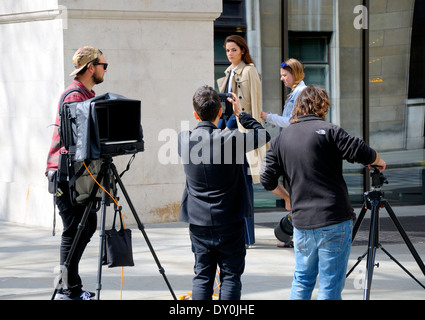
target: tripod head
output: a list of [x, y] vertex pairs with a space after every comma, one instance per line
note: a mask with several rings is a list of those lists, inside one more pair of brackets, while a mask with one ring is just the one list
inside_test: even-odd
[[374, 169], [370, 172], [371, 180], [371, 186], [375, 189], [380, 189], [384, 183], [387, 184], [388, 184], [388, 180], [387, 179], [379, 170], [379, 166], [371, 165], [371, 169]]

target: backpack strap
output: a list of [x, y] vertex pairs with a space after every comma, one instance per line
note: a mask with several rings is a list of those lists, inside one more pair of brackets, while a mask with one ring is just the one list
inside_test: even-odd
[[62, 97], [60, 103], [59, 111], [59, 115], [61, 114], [64, 102], [64, 101], [68, 95], [74, 92], [78, 92], [82, 94], [83, 94], [81, 90], [78, 88], [72, 88], [68, 90], [62, 95]]
[[63, 123], [61, 117], [62, 119], [62, 114], [64, 101], [68, 95], [74, 92], [78, 92], [82, 94], [83, 94], [81, 90], [78, 88], [72, 88], [64, 92], [60, 101], [58, 113], [60, 121], [59, 124], [60, 145], [62, 148], [63, 146], [62, 135], [61, 130], [64, 130], [61, 127]]
[[[62, 97], [60, 101], [58, 113], [59, 117], [61, 117], [61, 115], [65, 98], [70, 94], [74, 92], [78, 92], [82, 94], [81, 90], [77, 88], [73, 88], [68, 90], [62, 95]], [[56, 216], [56, 199], [58, 196], [58, 194], [56, 190], [55, 193], [53, 195], [53, 205], [54, 209], [53, 216], [53, 226], [52, 235], [55, 236]], [[62, 140], [60, 136], [60, 142], [62, 148]], [[59, 128], [60, 130], [61, 121], [59, 123]], [[61, 165], [60, 161], [59, 163], [59, 167]]]

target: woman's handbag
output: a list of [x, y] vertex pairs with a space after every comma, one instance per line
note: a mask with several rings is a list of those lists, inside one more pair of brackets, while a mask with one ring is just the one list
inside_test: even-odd
[[[104, 266], [107, 264], [109, 268], [122, 266], [134, 266], [132, 247], [131, 233], [131, 229], [124, 229], [122, 217], [120, 211], [115, 211], [115, 213], [112, 228], [111, 230], [105, 230], [104, 243], [104, 250], [102, 261]], [[117, 212], [120, 217], [121, 228], [118, 232], [115, 228], [115, 223]]]

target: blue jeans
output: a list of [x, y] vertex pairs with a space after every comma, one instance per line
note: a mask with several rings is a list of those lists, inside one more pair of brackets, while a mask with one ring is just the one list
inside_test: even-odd
[[341, 294], [345, 284], [347, 265], [351, 249], [352, 233], [353, 222], [350, 220], [345, 222], [321, 228], [305, 230], [301, 230], [294, 227], [294, 247], [296, 264], [290, 297], [291, 300], [309, 300], [315, 287], [317, 275], [319, 275], [319, 281], [318, 300], [342, 300]]
[[210, 227], [190, 225], [190, 237], [192, 244], [192, 250], [195, 256], [195, 263], [194, 268], [195, 276], [193, 280], [192, 297], [193, 300], [212, 300], [213, 289], [217, 266], [220, 268], [220, 300], [240, 300], [242, 287], [241, 278], [245, 265], [245, 258], [246, 252], [244, 222], [239, 223], [214, 227]]

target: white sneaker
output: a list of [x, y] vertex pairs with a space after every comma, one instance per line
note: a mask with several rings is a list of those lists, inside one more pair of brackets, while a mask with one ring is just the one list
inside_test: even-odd
[[[82, 291], [80, 295], [73, 298], [71, 298], [65, 295], [63, 295], [62, 300], [94, 300], [95, 294], [95, 293], [87, 291]], [[56, 300], [56, 297], [55, 298]]]

